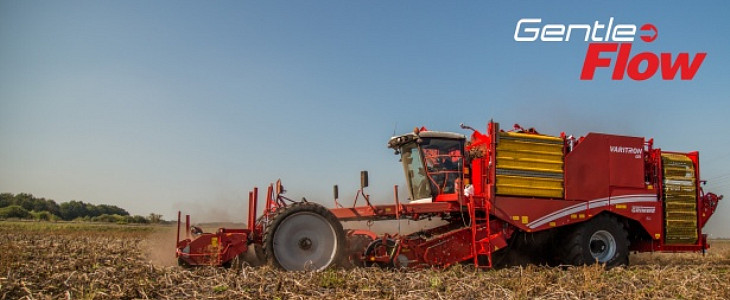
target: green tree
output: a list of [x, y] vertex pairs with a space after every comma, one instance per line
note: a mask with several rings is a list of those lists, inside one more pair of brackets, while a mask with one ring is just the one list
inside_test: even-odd
[[148, 217], [148, 221], [151, 223], [160, 223], [162, 220], [162, 215], [160, 214], [150, 213], [150, 215]]
[[0, 218], [4, 219], [11, 218], [18, 218], [25, 219], [32, 218], [32, 215], [25, 209], [21, 206], [17, 205], [11, 205], [6, 207], [0, 208]]
[[60, 218], [59, 217], [47, 211], [42, 211], [38, 212], [34, 211], [31, 211], [30, 214], [32, 215], [33, 219], [40, 221], [56, 221]]
[[102, 214], [97, 208], [95, 205], [88, 203], [84, 203], [85, 215], [92, 217], [94, 217], [102, 215]]
[[0, 208], [9, 206], [14, 204], [14, 198], [15, 196], [11, 193], [4, 193], [0, 194]]
[[[21, 208], [31, 216], [36, 219], [48, 220], [54, 220], [59, 218], [65, 220], [91, 220], [96, 217], [105, 216], [97, 219], [111, 220], [112, 216], [116, 216], [120, 218], [114, 218], [115, 222], [127, 222], [146, 223], [150, 220], [140, 216], [131, 217], [128, 211], [117, 206], [104, 204], [96, 205], [79, 201], [73, 200], [59, 204], [52, 199], [38, 198], [28, 193], [22, 193], [15, 195], [11, 193], [0, 193], [0, 208], [6, 208], [12, 206], [18, 206], [4, 212], [22, 215], [23, 216], [14, 216], [25, 218], [30, 216], [21, 212], [17, 208]], [[161, 215], [154, 220], [157, 222], [161, 221]]]
[[149, 223], [149, 220], [146, 218], [142, 216], [138, 215], [133, 215], [135, 216], [127, 216], [130, 223], [138, 223], [142, 224]]
[[46, 209], [47, 203], [46, 205], [47, 200], [44, 198], [38, 198], [32, 197], [30, 201], [31, 203], [32, 211], [45, 211]]
[[60, 217], [61, 213], [60, 212], [60, 206], [53, 200], [50, 199], [45, 202], [45, 208], [44, 210], [49, 212], [50, 213], [59, 217]]
[[95, 222], [99, 222], [120, 223], [124, 223], [126, 219], [122, 216], [113, 214], [112, 215], [106, 214], [102, 214], [102, 215], [91, 217], [91, 221]]
[[125, 210], [116, 206], [111, 205], [101, 204], [96, 207], [96, 209], [99, 213], [104, 214], [114, 214], [122, 216], [126, 216], [130, 214]]
[[88, 216], [88, 211], [87, 213], [86, 207], [84, 203], [80, 201], [73, 200], [71, 201], [62, 203], [60, 206], [60, 210], [61, 216], [63, 220], [73, 220], [80, 217]]
[[15, 197], [14, 204], [22, 207], [26, 210], [28, 211], [33, 210], [33, 198], [32, 194], [22, 193], [15, 195]]

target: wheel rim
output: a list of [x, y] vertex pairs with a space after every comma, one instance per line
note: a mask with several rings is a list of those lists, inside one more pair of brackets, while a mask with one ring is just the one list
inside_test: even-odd
[[592, 235], [590, 241], [589, 246], [592, 257], [600, 263], [604, 263], [608, 261], [615, 256], [617, 247], [615, 239], [612, 234], [605, 230], [599, 230]]
[[274, 256], [278, 263], [286, 270], [321, 270], [331, 265], [335, 258], [338, 244], [337, 237], [335, 229], [329, 221], [322, 216], [318, 214], [310, 212], [300, 212], [289, 216], [280, 223], [274, 234], [272, 242]]

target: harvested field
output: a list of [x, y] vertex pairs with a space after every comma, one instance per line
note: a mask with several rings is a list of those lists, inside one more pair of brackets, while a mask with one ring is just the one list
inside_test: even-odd
[[528, 299], [643, 298], [730, 299], [730, 241], [714, 241], [710, 252], [705, 256], [698, 254], [633, 254], [630, 267], [605, 270], [599, 267], [550, 268], [533, 266], [476, 272], [469, 266], [457, 266], [446, 270], [396, 271], [375, 269], [333, 270], [316, 273], [283, 272], [266, 267], [260, 268], [227, 269], [210, 267], [187, 269], [174, 266], [174, 229], [167, 227], [104, 225], [68, 223], [0, 222], [0, 299], [131, 299], [140, 298], [163, 299], [298, 299], [302, 298], [341, 299], [381, 298], [388, 299]]

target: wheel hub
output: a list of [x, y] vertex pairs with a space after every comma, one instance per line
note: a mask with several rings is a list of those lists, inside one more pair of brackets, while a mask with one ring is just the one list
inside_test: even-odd
[[300, 249], [305, 250], [309, 250], [312, 246], [312, 240], [306, 237], [301, 239], [300, 238], [299, 245]]
[[590, 239], [589, 246], [592, 257], [600, 263], [605, 263], [612, 259], [616, 254], [617, 247], [615, 239], [611, 233], [605, 230], [599, 230], [592, 235]]

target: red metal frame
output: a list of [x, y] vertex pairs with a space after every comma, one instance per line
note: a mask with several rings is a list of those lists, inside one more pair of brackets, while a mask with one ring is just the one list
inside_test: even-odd
[[451, 212], [455, 212], [459, 211], [460, 205], [450, 202], [434, 202], [430, 203], [425, 203], [385, 205], [379, 205], [355, 207], [337, 208], [329, 209], [339, 220], [344, 221], [373, 220], [394, 220], [400, 217], [406, 217], [412, 220], [418, 220], [428, 216], [439, 216]]

